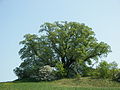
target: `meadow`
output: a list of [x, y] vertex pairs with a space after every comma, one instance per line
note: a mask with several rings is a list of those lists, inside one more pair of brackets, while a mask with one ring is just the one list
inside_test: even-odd
[[12, 82], [0, 83], [0, 90], [120, 90], [120, 83], [108, 80], [98, 80], [85, 78], [83, 79], [66, 79], [58, 80], [50, 82]]

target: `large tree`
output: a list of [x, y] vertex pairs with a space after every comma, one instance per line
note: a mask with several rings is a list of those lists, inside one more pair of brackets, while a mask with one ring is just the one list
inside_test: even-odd
[[30, 62], [26, 65], [32, 67], [30, 66], [34, 63], [38, 64], [39, 65], [37, 66], [42, 65], [37, 63], [42, 62], [46, 65], [55, 66], [56, 63], [61, 62], [63, 65], [63, 67], [66, 71], [68, 77], [68, 75], [70, 70], [73, 69], [73, 66], [84, 66], [87, 64], [91, 65], [93, 61], [97, 61], [99, 57], [103, 56], [107, 56], [108, 53], [112, 51], [111, 50], [110, 46], [103, 42], [98, 42], [96, 38], [95, 37], [95, 33], [91, 30], [93, 29], [89, 27], [84, 24], [75, 22], [66, 22], [67, 21], [63, 22], [45, 23], [44, 24], [40, 26], [39, 35], [31, 34], [26, 34], [24, 37], [25, 39], [19, 43], [23, 44], [23, 48], [19, 51], [20, 56], [21, 54], [21, 59], [28, 62]]

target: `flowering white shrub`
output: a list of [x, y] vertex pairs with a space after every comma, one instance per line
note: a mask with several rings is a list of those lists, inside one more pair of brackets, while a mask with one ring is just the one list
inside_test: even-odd
[[51, 66], [47, 65], [46, 65], [42, 67], [40, 67], [40, 68], [37, 75], [32, 76], [32, 78], [34, 78], [38, 81], [50, 81], [55, 79], [55, 76], [53, 72], [53, 68]]

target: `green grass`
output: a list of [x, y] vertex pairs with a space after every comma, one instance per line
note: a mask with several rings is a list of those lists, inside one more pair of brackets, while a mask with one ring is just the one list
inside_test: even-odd
[[70, 87], [68, 86], [81, 87], [120, 87], [120, 83], [118, 82], [106, 79], [94, 79], [88, 78], [84, 77], [86, 78], [76, 79], [66, 79], [58, 80], [51, 83], [55, 83], [59, 86], [67, 86]]
[[23, 82], [25, 83], [21, 82], [1, 83], [0, 84], [0, 90], [120, 90], [120, 83], [108, 80], [101, 80], [86, 78], [83, 78], [79, 79], [64, 79], [51, 82]]

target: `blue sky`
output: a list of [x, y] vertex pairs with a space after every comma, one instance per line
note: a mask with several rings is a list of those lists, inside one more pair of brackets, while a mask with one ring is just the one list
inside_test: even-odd
[[90, 27], [92, 27], [94, 32], [96, 33], [96, 37], [99, 41], [103, 41], [107, 43], [111, 46], [113, 52], [109, 54], [107, 58], [105, 58], [106, 60], [110, 62], [115, 61], [120, 64], [120, 13], [120, 0], [0, 0], [0, 82], [3, 81], [8, 81], [13, 80], [17, 78], [13, 72], [13, 69], [21, 63], [21, 61], [19, 57], [18, 52], [20, 50], [21, 46], [19, 45], [19, 41], [23, 40], [23, 35], [27, 34], [28, 33], [37, 33], [39, 29], [39, 26], [45, 22], [64, 21], [74, 21], [82, 23], [84, 23]]

